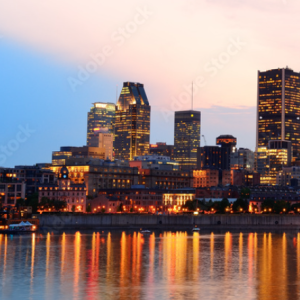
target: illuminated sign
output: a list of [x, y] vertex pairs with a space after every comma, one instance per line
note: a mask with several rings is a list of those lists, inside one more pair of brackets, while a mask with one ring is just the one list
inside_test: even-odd
[[103, 103], [95, 103], [95, 107], [98, 108], [106, 108], [107, 106], [107, 104]]
[[155, 144], [151, 144], [150, 147], [153, 148], [157, 148], [159, 146]]

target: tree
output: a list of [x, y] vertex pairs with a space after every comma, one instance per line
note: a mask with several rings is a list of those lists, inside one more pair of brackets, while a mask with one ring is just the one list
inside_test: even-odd
[[19, 209], [20, 206], [25, 206], [25, 199], [21, 198], [19, 199], [17, 199], [16, 204], [17, 208]]
[[195, 209], [195, 202], [194, 204], [192, 200], [187, 200], [183, 206], [181, 207], [188, 209], [190, 211], [194, 211]]
[[295, 211], [296, 212], [300, 213], [300, 203], [296, 203], [291, 206], [291, 210]]
[[90, 213], [91, 211], [91, 205], [89, 202], [86, 208], [86, 212]]
[[237, 199], [233, 204], [232, 209], [235, 213], [236, 212], [248, 211], [248, 209], [249, 205], [247, 200], [246, 199], [242, 199], [241, 198]]
[[37, 211], [39, 203], [38, 197], [38, 193], [34, 193], [34, 194], [28, 196], [26, 202], [25, 200], [25, 204], [26, 206], [30, 206], [32, 207], [32, 211], [33, 213], [37, 213]]
[[274, 209], [275, 213], [287, 213], [290, 209], [291, 208], [290, 203], [287, 202], [283, 200], [279, 200], [274, 203]]
[[261, 205], [261, 209], [264, 213], [264, 211], [269, 212], [271, 208], [271, 212], [272, 211], [274, 210], [275, 202], [274, 200], [268, 198], [264, 200]]
[[230, 206], [229, 200], [227, 198], [223, 198], [221, 202], [220, 200], [219, 207], [219, 212], [221, 213], [225, 213], [227, 207], [228, 209]]
[[75, 204], [74, 206], [73, 204], [71, 209], [73, 213], [74, 213], [76, 209]]
[[117, 209], [117, 212], [123, 212], [123, 205], [121, 202]]

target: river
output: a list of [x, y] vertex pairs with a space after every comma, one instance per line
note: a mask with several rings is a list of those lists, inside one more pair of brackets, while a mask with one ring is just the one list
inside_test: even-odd
[[285, 232], [206, 232], [196, 233], [184, 231], [155, 231], [148, 235], [144, 235], [137, 231], [107, 231], [79, 232], [39, 232], [34, 234], [12, 235], [0, 234], [0, 280], [1, 284], [0, 299], [242, 299], [300, 299], [300, 233], [295, 231]]

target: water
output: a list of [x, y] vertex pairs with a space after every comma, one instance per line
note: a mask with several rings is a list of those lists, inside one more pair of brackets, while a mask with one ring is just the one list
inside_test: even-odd
[[0, 234], [0, 280], [1, 284], [0, 299], [242, 299], [300, 299], [300, 234], [296, 232], [278, 233], [224, 233], [156, 232], [146, 236], [134, 231], [88, 232], [55, 233], [51, 232], [12, 236]]

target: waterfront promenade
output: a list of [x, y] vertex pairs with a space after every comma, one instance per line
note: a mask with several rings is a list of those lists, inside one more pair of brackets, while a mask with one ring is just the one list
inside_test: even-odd
[[202, 228], [247, 229], [255, 228], [259, 229], [270, 228], [274, 229], [281, 228], [300, 229], [300, 215], [253, 215], [249, 214], [233, 215], [223, 215], [219, 214], [211, 215], [152, 215], [130, 214], [119, 214], [75, 215], [61, 215], [41, 215], [38, 217], [40, 221], [40, 228], [49, 229], [47, 228], [58, 229], [88, 229], [107, 228], [126, 229], [144, 227], [159, 229], [189, 229], [196, 225]]

